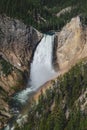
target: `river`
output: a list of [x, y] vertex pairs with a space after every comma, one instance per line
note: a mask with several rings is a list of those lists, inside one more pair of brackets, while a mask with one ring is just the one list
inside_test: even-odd
[[[20, 122], [24, 118], [20, 116], [20, 112], [24, 107], [25, 106], [27, 107], [29, 104], [29, 98], [31, 94], [35, 92], [45, 83], [53, 78], [57, 76], [57, 71], [56, 73], [52, 65], [53, 50], [54, 44], [54, 35], [48, 35], [44, 34], [44, 36], [38, 45], [35, 51], [31, 65], [30, 72], [30, 76], [29, 81], [27, 85], [26, 89], [22, 90], [22, 91], [16, 94], [15, 95], [13, 98], [13, 105], [14, 103], [12, 110], [14, 114], [14, 118], [12, 123], [10, 123], [6, 126], [4, 130], [14, 130], [14, 120], [16, 120]], [[27, 106], [25, 105], [28, 104]], [[25, 114], [24, 116], [26, 116]]]

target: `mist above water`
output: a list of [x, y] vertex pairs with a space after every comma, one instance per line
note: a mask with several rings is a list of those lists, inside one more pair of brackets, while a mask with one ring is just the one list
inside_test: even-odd
[[39, 44], [35, 52], [34, 59], [33, 57], [33, 62], [31, 63], [31, 67], [30, 76], [31, 82], [30, 82], [33, 87], [37, 88], [44, 84], [45, 82], [49, 80], [55, 75], [55, 71], [53, 70], [52, 63], [53, 48], [54, 40], [54, 35], [52, 36], [48, 35], [44, 35], [44, 36], [42, 40]]
[[21, 102], [21, 103], [25, 103], [28, 98], [29, 94], [35, 91], [41, 86], [45, 83], [50, 80], [55, 76], [58, 74], [54, 71], [52, 64], [53, 49], [54, 41], [54, 35], [44, 35], [44, 36], [41, 41], [38, 45], [34, 54], [34, 55], [31, 65], [30, 72], [30, 76], [29, 83], [27, 88], [16, 95], [15, 98]]

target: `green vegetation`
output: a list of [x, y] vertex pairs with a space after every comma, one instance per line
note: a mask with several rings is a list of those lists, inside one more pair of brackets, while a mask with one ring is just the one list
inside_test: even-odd
[[[42, 91], [42, 93], [40, 97], [39, 98], [39, 102], [38, 104], [34, 103], [29, 110], [28, 122], [20, 128], [19, 128], [18, 124], [15, 130], [87, 130], [87, 105], [85, 111], [81, 111], [81, 105], [85, 103], [85, 100], [81, 101], [83, 102], [78, 101], [78, 98], [86, 91], [87, 87], [87, 62], [81, 62], [75, 66], [67, 73], [63, 76], [61, 76], [56, 80], [52, 82], [52, 86], [48, 89], [44, 95]], [[0, 14], [5, 14], [8, 16], [22, 20], [25, 24], [34, 26], [34, 27], [42, 32], [47, 32], [51, 30], [55, 30], [60, 31], [62, 27], [74, 17], [78, 15], [80, 15], [83, 24], [87, 24], [87, 0], [65, 0], [67, 1], [61, 0], [1, 0], [0, 3]], [[0, 56], [0, 66], [3, 73], [3, 74], [7, 75], [11, 72], [12, 68], [12, 67], [8, 62], [4, 60]], [[57, 13], [67, 7], [72, 7], [72, 8], [71, 12], [67, 12], [59, 17], [56, 16]], [[4, 92], [0, 86], [0, 90], [2, 94], [3, 96]], [[15, 86], [13, 86], [14, 90]]]
[[0, 56], [0, 71], [7, 76], [7, 75], [11, 73], [12, 69], [12, 65], [8, 62], [5, 60]]
[[[17, 125], [16, 130], [87, 130], [87, 111], [83, 111], [81, 109], [81, 105], [86, 101], [82, 102], [78, 101], [79, 97], [86, 91], [87, 87], [87, 62], [85, 61], [86, 62], [81, 62], [73, 67], [70, 71], [63, 76], [60, 76], [57, 80], [53, 81], [52, 82], [52, 86], [47, 90], [45, 94], [42, 93], [40, 97], [39, 98], [39, 103], [37, 104], [34, 103], [29, 111], [29, 113], [28, 122], [20, 129]], [[87, 107], [83, 109], [87, 110]], [[77, 104], [76, 102], [77, 100]], [[55, 107], [52, 107], [53, 106]]]
[[[7, 83], [8, 82], [12, 81], [9, 79], [8, 78], [9, 77], [5, 77], [9, 75], [12, 76], [12, 80], [14, 77], [15, 83], [14, 81], [14, 85], [10, 86], [10, 82], [9, 84], [10, 89], [12, 90], [12, 89], [16, 92], [23, 88], [24, 85], [25, 87], [26, 82], [26, 78], [25, 73], [20, 70], [16, 68], [11, 64], [10, 63], [10, 62], [5, 60], [1, 55], [0, 58], [0, 77], [2, 77], [1, 80], [2, 83], [4, 81], [2, 79], [6, 78], [5, 79], [7, 78]], [[0, 86], [0, 93], [2, 96], [5, 92], [7, 94], [3, 88], [4, 87], [1, 88]], [[4, 97], [6, 97], [5, 95]]]
[[[21, 19], [22, 21], [28, 25], [32, 25], [33, 26], [39, 30], [43, 32], [46, 32], [50, 30], [59, 30], [73, 17], [79, 15], [83, 16], [83, 18], [82, 18], [85, 23], [87, 23], [87, 0], [65, 0], [67, 1], [61, 0], [29, 0], [1, 0], [0, 3], [0, 14], [5, 14], [11, 17]], [[58, 19], [56, 15], [56, 14], [63, 9], [70, 6], [72, 7], [72, 11], [61, 15]], [[74, 7], [76, 8], [73, 8]]]

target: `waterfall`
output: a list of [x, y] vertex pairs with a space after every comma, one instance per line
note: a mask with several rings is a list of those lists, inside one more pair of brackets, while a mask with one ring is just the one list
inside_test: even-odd
[[30, 73], [30, 78], [29, 83], [27, 88], [16, 95], [16, 99], [22, 103], [25, 103], [28, 98], [29, 94], [35, 91], [42, 85], [53, 78], [53, 77], [57, 75], [57, 74], [54, 70], [52, 64], [53, 47], [54, 43], [54, 35], [44, 35], [44, 36], [41, 41], [38, 45], [34, 54], [33, 60], [31, 64]]

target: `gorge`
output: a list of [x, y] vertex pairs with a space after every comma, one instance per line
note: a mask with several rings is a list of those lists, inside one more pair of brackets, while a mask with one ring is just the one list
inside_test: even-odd
[[[87, 56], [86, 52], [87, 50], [86, 37], [87, 35], [86, 28], [83, 27], [79, 16], [78, 16], [74, 18], [70, 21], [70, 22], [66, 24], [60, 32], [55, 32], [55, 34], [53, 35], [45, 35], [37, 31], [37, 30], [32, 27], [28, 27], [24, 24], [17, 20], [14, 20], [7, 17], [2, 17], [0, 18], [4, 20], [1, 23], [1, 37], [1, 51], [4, 56], [2, 58], [6, 57], [12, 66], [12, 71], [8, 76], [10, 75], [10, 78], [13, 77], [13, 83], [15, 82], [14, 77], [12, 72], [15, 72], [15, 68], [17, 68], [18, 74], [22, 73], [25, 74], [28, 79], [26, 80], [25, 80], [26, 78], [22, 77], [20, 81], [24, 81], [28, 81], [25, 88], [23, 82], [22, 83], [22, 88], [23, 90], [19, 92], [13, 97], [15, 101], [17, 101], [25, 105], [29, 96], [30, 95], [34, 92], [35, 92], [46, 82], [52, 79], [53, 79], [59, 75], [61, 75], [70, 70], [72, 66], [73, 66], [81, 60]], [[12, 90], [13, 84], [12, 84], [10, 88], [10, 90]], [[8, 106], [8, 113], [10, 113], [10, 109]], [[15, 91], [10, 94], [11, 95], [17, 91]], [[7, 90], [8, 94], [11, 91]], [[33, 58], [32, 55], [33, 51], [34, 53]], [[9, 125], [6, 129], [8, 128], [10, 130]], [[19, 82], [19, 76], [17, 76]], [[9, 88], [9, 84], [7, 84], [8, 88]], [[2, 76], [4, 77], [2, 74], [1, 79], [2, 81]], [[5, 81], [6, 79], [8, 77], [5, 77]], [[22, 89], [18, 89], [18, 92], [20, 90]], [[7, 124], [5, 122], [4, 126]], [[32, 58], [32, 63], [31, 60], [31, 56]], [[19, 86], [18, 84], [17, 89]], [[57, 68], [54, 67], [56, 66]], [[48, 87], [47, 85], [46, 88]]]
[[0, 0], [0, 130], [87, 130], [87, 0], [24, 0]]
[[[33, 57], [30, 69], [30, 76], [26, 89], [23, 90], [17, 94], [12, 98], [15, 99], [11, 101], [15, 102], [14, 101], [14, 100], [18, 102], [22, 104], [22, 105], [26, 105], [26, 107], [27, 107], [26, 103], [28, 99], [29, 101], [29, 95], [30, 95], [34, 92], [38, 90], [39, 88], [40, 87], [48, 81], [52, 79], [53, 78], [58, 76], [58, 72], [55, 72], [55, 71], [52, 65], [53, 54], [54, 40], [54, 35], [47, 35], [45, 33], [42, 39], [38, 45], [35, 52], [34, 53], [34, 57]], [[11, 129], [9, 125], [4, 129], [7, 130], [13, 130], [14, 127], [15, 129], [14, 124], [13, 125]], [[15, 110], [16, 109], [15, 113], [17, 110], [18, 112], [18, 110], [17, 106], [13, 105], [16, 107], [11, 109]], [[17, 117], [16, 117], [16, 120], [20, 120], [18, 119], [17, 118], [21, 114], [19, 110], [19, 113]]]
[[20, 100], [21, 103], [25, 102], [27, 100], [28, 96], [28, 94], [33, 92], [35, 91], [41, 86], [48, 81], [57, 76], [57, 72], [55, 72], [54, 68], [53, 70], [52, 61], [53, 54], [54, 38], [54, 34], [53, 36], [49, 35], [44, 35], [44, 36], [41, 41], [38, 45], [35, 52], [31, 65], [30, 70], [30, 78], [28, 82], [27, 88], [21, 92], [17, 95], [16, 96], [17, 100]]

